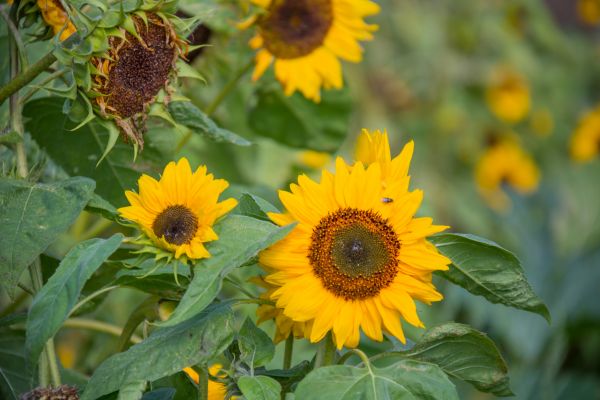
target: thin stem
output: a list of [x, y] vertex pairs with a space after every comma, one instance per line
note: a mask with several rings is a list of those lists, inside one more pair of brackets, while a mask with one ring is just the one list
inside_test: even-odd
[[45, 347], [45, 351], [47, 355], [48, 359], [48, 364], [51, 378], [53, 386], [57, 387], [61, 385], [61, 379], [56, 358], [56, 353], [54, 343], [54, 339], [52, 338], [47, 341]]
[[83, 299], [74, 306], [69, 314], [69, 316], [74, 314], [79, 308], [96, 297], [106, 292], [110, 291], [119, 287], [118, 285], [112, 285], [114, 286], [109, 286], [98, 290], [89, 295]]
[[[204, 109], [206, 115], [210, 117], [214, 113], [218, 107], [228, 95], [237, 85], [242, 77], [251, 69], [254, 63], [254, 60], [252, 60], [238, 71], [234, 76], [221, 90], [209, 105]], [[179, 152], [187, 143], [190, 139], [193, 133], [190, 129], [185, 135], [178, 144], [176, 148], [176, 152]]]
[[285, 345], [284, 357], [283, 362], [283, 369], [285, 370], [290, 369], [292, 363], [293, 349], [294, 341], [294, 337], [292, 333], [290, 333], [290, 334], [286, 340]]
[[331, 332], [329, 332], [324, 339], [320, 342], [316, 357], [315, 365], [315, 369], [321, 367], [331, 365], [335, 362], [336, 349], [333, 340]]
[[242, 286], [240, 283], [231, 277], [225, 276], [225, 281], [229, 283], [241, 292], [247, 296], [252, 299], [255, 298], [255, 295]]
[[353, 355], [357, 355], [361, 360], [362, 361], [359, 365], [363, 364], [369, 367], [370, 369], [370, 361], [368, 357], [362, 350], [358, 349], [351, 349], [346, 353], [338, 360], [337, 364], [342, 364], [349, 358]]
[[33, 297], [35, 294], [33, 290], [28, 287], [24, 284], [20, 283], [18, 283], [18, 287], [22, 290], [27, 293]]
[[199, 380], [198, 384], [199, 392], [199, 400], [208, 400], [208, 371], [206, 367], [202, 367], [199, 372]]
[[[63, 327], [67, 328], [84, 329], [91, 330], [108, 334], [119, 337], [122, 332], [122, 328], [111, 324], [99, 321], [89, 319], [79, 318], [69, 318], [64, 322]], [[139, 343], [143, 340], [140, 337], [134, 334], [129, 339], [133, 344]]]
[[0, 105], [10, 96], [15, 93], [26, 85], [56, 61], [56, 57], [50, 51], [39, 60], [17, 76], [16, 76], [6, 85], [0, 88]]
[[97, 236], [104, 231], [113, 224], [113, 222], [103, 218], [98, 219], [92, 226], [81, 235], [80, 240], [85, 240], [93, 238]]
[[275, 304], [272, 301], [263, 299], [233, 299], [234, 305], [256, 304], [261, 305], [271, 305]]
[[0, 7], [0, 15], [6, 23], [9, 31], [17, 47], [19, 55], [19, 60], [21, 64], [21, 68], [26, 69], [28, 65], [27, 55], [24, 44], [19, 33], [17, 26], [6, 12], [4, 7]]
[[41, 89], [47, 84], [55, 79], [59, 78], [67, 72], [66, 68], [56, 71], [49, 75], [40, 82], [38, 86], [34, 87], [21, 97], [20, 102], [21, 104], [25, 104], [37, 91]]

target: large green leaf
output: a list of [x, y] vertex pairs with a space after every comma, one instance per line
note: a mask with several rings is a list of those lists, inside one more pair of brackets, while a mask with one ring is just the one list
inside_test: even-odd
[[118, 395], [117, 400], [139, 400], [142, 398], [148, 382], [141, 380], [143, 381], [135, 381], [127, 384], [120, 388]]
[[291, 96], [285, 96], [278, 82], [270, 82], [257, 87], [253, 105], [247, 114], [250, 126], [256, 134], [270, 138], [288, 146], [300, 148], [308, 148], [321, 151], [334, 151], [338, 149], [347, 134], [352, 106], [347, 89], [323, 91], [321, 103], [315, 103], [297, 93]]
[[267, 376], [243, 376], [238, 379], [237, 384], [246, 400], [279, 400], [281, 397], [281, 385], [275, 380]]
[[472, 235], [462, 234], [439, 234], [430, 238], [440, 252], [452, 260], [452, 264], [447, 272], [442, 270], [439, 274], [450, 281], [461, 286], [473, 294], [482, 296], [493, 303], [500, 303], [515, 308], [539, 314], [550, 322], [550, 314], [546, 306], [534, 292], [527, 280], [520, 262], [515, 255], [493, 242]]
[[387, 399], [402, 400], [459, 400], [454, 386], [448, 379], [445, 373], [435, 365], [411, 360], [402, 360], [392, 365], [384, 368], [379, 368], [369, 365], [361, 368], [347, 365], [328, 366], [316, 369], [307, 375], [299, 384], [295, 392], [295, 398], [305, 400], [335, 399], [340, 400], [356, 400], [360, 399], [379, 400]]
[[241, 360], [245, 362], [248, 366], [257, 367], [262, 366], [269, 362], [273, 358], [275, 351], [275, 347], [272, 340], [264, 331], [259, 328], [247, 317], [238, 334], [238, 348], [239, 346]]
[[229, 306], [220, 304], [210, 307], [189, 320], [175, 326], [159, 329], [152, 333], [147, 339], [124, 352], [113, 355], [102, 363], [93, 374], [81, 398], [83, 400], [93, 400], [103, 395], [108, 394], [136, 381], [152, 381], [175, 373], [190, 365], [205, 364], [222, 353], [233, 340], [233, 314]]
[[0, 398], [7, 400], [19, 400], [22, 394], [30, 390], [33, 384], [33, 379], [30, 371], [26, 368], [25, 353], [24, 347], [25, 341], [24, 333], [7, 330], [4, 329], [0, 331]]
[[280, 212], [275, 207], [265, 200], [257, 196], [247, 193], [243, 193], [240, 197], [238, 205], [234, 212], [244, 215], [249, 216], [253, 218], [271, 222], [271, 221], [267, 214], [269, 212]]
[[244, 146], [250, 146], [251, 142], [236, 134], [220, 127], [202, 111], [189, 101], [174, 101], [169, 104], [169, 111], [171, 115], [176, 122], [189, 128], [194, 132], [198, 133], [216, 142], [224, 142]]
[[152, 171], [152, 166], [158, 158], [149, 144], [138, 158], [138, 162], [134, 164], [132, 146], [119, 140], [98, 166], [96, 164], [104, 152], [109, 139], [109, 132], [95, 120], [75, 131], [70, 131], [74, 126], [62, 110], [64, 100], [57, 98], [40, 98], [28, 102], [24, 108], [23, 115], [27, 118], [25, 126], [37, 143], [42, 147], [55, 163], [61, 167], [70, 175], [81, 175], [93, 178], [97, 185], [96, 192], [110, 203], [119, 206], [126, 204], [124, 191], [133, 188], [141, 172]]
[[509, 378], [506, 364], [493, 341], [484, 334], [466, 325], [455, 323], [447, 323], [428, 330], [410, 351], [389, 353], [384, 359], [397, 357], [408, 357], [420, 361], [436, 364], [449, 376], [469, 382], [481, 391], [490, 392], [498, 396], [513, 396], [509, 386]]
[[42, 252], [62, 233], [71, 225], [92, 196], [94, 188], [94, 181], [86, 178], [76, 177], [67, 180], [50, 184], [36, 184], [20, 180], [0, 178], [0, 237], [2, 241], [0, 248], [0, 279], [10, 296], [14, 296], [14, 290], [23, 272], [34, 260]]
[[216, 296], [220, 290], [223, 277], [233, 269], [242, 265], [258, 254], [259, 251], [269, 246], [285, 237], [293, 227], [289, 226], [280, 228], [271, 223], [240, 215], [230, 215], [215, 225], [215, 231], [219, 237], [218, 241], [212, 242], [208, 247], [211, 257], [200, 261], [194, 266], [195, 274], [193, 279], [178, 306], [169, 319], [160, 325], [165, 326], [174, 325], [192, 317], [203, 310]]
[[45, 343], [56, 334], [77, 302], [84, 284], [102, 264], [120, 245], [123, 239], [123, 235], [117, 234], [108, 239], [92, 239], [78, 244], [64, 257], [56, 271], [34, 298], [28, 314], [26, 349], [30, 365], [34, 365], [37, 361]]

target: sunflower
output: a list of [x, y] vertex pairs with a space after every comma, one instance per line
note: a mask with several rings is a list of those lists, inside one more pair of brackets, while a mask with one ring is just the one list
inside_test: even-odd
[[570, 140], [570, 153], [573, 160], [580, 162], [586, 162], [595, 158], [600, 151], [600, 106], [590, 112], [589, 112], [582, 117]]
[[297, 89], [306, 97], [316, 102], [320, 102], [320, 87], [340, 89], [343, 85], [340, 58], [352, 62], [360, 62], [362, 58], [362, 49], [358, 41], [372, 39], [377, 26], [365, 23], [363, 17], [379, 13], [379, 5], [369, 0], [251, 0], [266, 11], [256, 19], [259, 33], [250, 40], [250, 46], [254, 49], [258, 49], [253, 80], [258, 80], [273, 61], [275, 75], [284, 87], [285, 95], [292, 95]]
[[197, 259], [211, 257], [203, 243], [219, 239], [212, 227], [215, 221], [236, 206], [237, 202], [233, 197], [218, 203], [219, 195], [229, 186], [226, 180], [214, 178], [212, 174], [207, 174], [207, 166], [200, 166], [193, 174], [188, 159], [182, 158], [177, 163], [171, 162], [166, 166], [159, 181], [147, 175], [142, 175], [138, 182], [139, 194], [127, 190], [125, 194], [131, 206], [118, 209], [121, 216], [138, 224], [147, 236], [159, 247], [173, 253], [177, 259], [184, 256], [190, 259]]
[[506, 209], [509, 205], [509, 199], [503, 191], [502, 185], [506, 184], [521, 194], [528, 194], [533, 192], [537, 189], [540, 178], [540, 172], [533, 158], [518, 144], [517, 140], [510, 137], [506, 137], [498, 140], [489, 147], [481, 157], [476, 165], [475, 174], [476, 181], [479, 191], [491, 207], [500, 210]]
[[597, 26], [600, 22], [600, 0], [577, 0], [576, 9], [579, 20], [586, 25], [591, 26]]
[[298, 178], [298, 184], [291, 184], [291, 192], [280, 191], [279, 197], [288, 212], [282, 213], [270, 213], [269, 217], [278, 225], [299, 223], [287, 237], [261, 253], [258, 259], [269, 273], [264, 280], [277, 287], [270, 297], [286, 316], [297, 322], [311, 322], [310, 342], [318, 342], [331, 330], [337, 348], [358, 346], [361, 329], [370, 338], [381, 342], [384, 330], [405, 342], [401, 319], [417, 327], [424, 327], [416, 311], [415, 299], [427, 304], [441, 300], [442, 296], [431, 283], [433, 270], [447, 270], [450, 260], [438, 253], [435, 247], [426, 240], [427, 236], [443, 231], [448, 227], [433, 225], [431, 218], [414, 218], [424, 195], [420, 190], [409, 191], [407, 174], [413, 147], [411, 142], [398, 157], [391, 158], [386, 134], [363, 132], [362, 160], [350, 166], [341, 158], [336, 159], [335, 173], [323, 171], [320, 181], [316, 182], [303, 175]]
[[524, 77], [517, 72], [507, 68], [499, 68], [494, 71], [491, 82], [486, 91], [486, 98], [488, 106], [494, 115], [502, 121], [513, 124], [519, 122], [526, 117], [530, 109], [530, 94], [528, 85]]
[[[292, 334], [295, 339], [310, 338], [310, 332], [311, 322], [295, 322], [283, 314], [283, 310], [273, 305], [263, 304], [258, 307], [257, 312], [257, 324], [273, 319], [276, 327], [275, 335], [273, 341], [276, 344], [286, 339]], [[268, 301], [277, 287], [266, 282], [263, 277], [255, 277], [250, 281], [267, 290], [258, 297]]]
[[[225, 384], [208, 379], [208, 400], [225, 400], [227, 392], [227, 388]], [[196, 384], [199, 384], [199, 375], [192, 367], [188, 367], [183, 370]], [[218, 377], [222, 377], [223, 374], [219, 375], [222, 367], [220, 364], [215, 364], [209, 368], [209, 374]]]
[[68, 15], [63, 6], [59, 0], [37, 0], [38, 7], [39, 7], [45, 22], [52, 27], [54, 35], [60, 33], [59, 39], [62, 41], [66, 39], [76, 32], [76, 29], [70, 20]]

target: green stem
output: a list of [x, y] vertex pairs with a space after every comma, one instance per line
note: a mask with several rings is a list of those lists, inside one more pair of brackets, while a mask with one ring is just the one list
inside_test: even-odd
[[368, 357], [364, 352], [359, 349], [351, 349], [346, 353], [338, 360], [337, 364], [342, 364], [349, 358], [353, 355], [357, 355], [361, 360], [363, 364], [370, 368], [370, 361]]
[[316, 357], [315, 365], [315, 369], [317, 368], [334, 364], [335, 360], [336, 352], [335, 344], [334, 344], [331, 332], [329, 332], [324, 339], [320, 342]]
[[283, 369], [286, 370], [291, 368], [293, 352], [294, 338], [293, 334], [291, 332], [290, 334], [286, 340], [285, 345], [284, 357], [283, 362]]
[[104, 231], [113, 224], [113, 222], [103, 218], [98, 219], [89, 229], [82, 233], [79, 239], [82, 241], [93, 238], [97, 236]]
[[[18, 51], [21, 68], [26, 69], [28, 66], [28, 62], [27, 55], [24, 44], [22, 40], [15, 22], [13, 20], [6, 12], [4, 7], [0, 7], [0, 15], [5, 21], [8, 27], [8, 29], [17, 47]], [[15, 13], [16, 16], [16, 10], [11, 9], [11, 14]]]
[[82, 306], [96, 297], [106, 292], [110, 291], [119, 287], [118, 285], [113, 285], [115, 286], [109, 286], [96, 291], [91, 294], [83, 299], [74, 306], [69, 314], [69, 316], [74, 315], [75, 312]]
[[62, 77], [67, 71], [66, 69], [62, 69], [56, 71], [49, 75], [45, 78], [35, 87], [34, 87], [21, 97], [20, 102], [21, 104], [25, 104], [37, 91], [41, 89], [47, 84], [55, 79]]
[[0, 88], [0, 105], [8, 98], [26, 85], [45, 70], [56, 61], [56, 57], [50, 52], [20, 74], [16, 76], [6, 85]]
[[53, 386], [57, 387], [61, 385], [61, 380], [60, 373], [58, 367], [55, 348], [54, 343], [54, 338], [50, 338], [47, 342], [45, 346], [45, 351], [47, 355], [48, 359], [48, 364], [51, 378]]
[[[251, 69], [254, 64], [254, 60], [252, 60], [237, 72], [234, 76], [221, 90], [213, 100], [206, 108], [204, 111], [206, 115], [210, 117], [214, 113], [218, 107], [222, 102], [237, 85], [242, 77]], [[178, 144], [176, 148], [176, 152], [179, 152], [187, 143], [190, 139], [193, 134], [193, 131], [188, 131]]]
[[199, 376], [199, 380], [198, 384], [199, 392], [199, 400], [208, 400], [208, 382], [209, 378], [208, 375], [208, 371], [206, 367], [202, 367], [199, 372], [198, 370]]
[[[111, 324], [99, 321], [89, 319], [79, 318], [68, 318], [63, 324], [63, 328], [86, 329], [104, 333], [119, 337], [122, 333], [122, 328]], [[134, 334], [129, 339], [133, 344], [139, 343], [143, 340], [140, 337]]]

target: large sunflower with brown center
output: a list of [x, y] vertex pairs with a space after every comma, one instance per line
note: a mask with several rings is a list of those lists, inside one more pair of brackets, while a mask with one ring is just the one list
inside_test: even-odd
[[339, 88], [343, 86], [340, 59], [352, 62], [360, 62], [362, 58], [362, 49], [358, 41], [372, 39], [377, 26], [366, 24], [362, 18], [379, 12], [379, 5], [369, 0], [252, 0], [256, 4], [265, 9], [265, 13], [257, 18], [258, 33], [250, 42], [251, 48], [258, 49], [253, 79], [258, 80], [270, 64], [274, 62], [275, 76], [282, 83], [287, 96], [298, 90], [306, 97], [315, 101], [320, 101], [320, 88]]
[[201, 166], [193, 173], [187, 158], [182, 158], [176, 163], [171, 161], [166, 167], [159, 181], [145, 174], [138, 180], [139, 194], [129, 190], [125, 194], [131, 205], [119, 209], [120, 215], [124, 218], [137, 223], [147, 236], [159, 247], [174, 253], [175, 258], [186, 257], [190, 259], [197, 259], [211, 257], [203, 243], [219, 239], [212, 227], [215, 221], [224, 215], [237, 205], [237, 201], [232, 198], [219, 202], [219, 196], [229, 186], [226, 180], [214, 178], [212, 174], [208, 174], [206, 166]]
[[413, 147], [411, 142], [399, 156], [392, 159], [386, 134], [364, 132], [359, 161], [350, 166], [338, 157], [334, 174], [324, 170], [320, 181], [316, 182], [305, 176], [300, 176], [297, 184], [291, 184], [291, 192], [280, 191], [279, 197], [288, 212], [268, 214], [278, 226], [298, 222], [292, 232], [284, 239], [260, 254], [259, 260], [267, 269], [266, 281], [278, 288], [271, 293], [271, 298], [287, 317], [295, 321], [311, 321], [310, 341], [319, 342], [330, 330], [338, 348], [358, 346], [361, 330], [370, 338], [381, 341], [385, 330], [405, 342], [401, 319], [417, 327], [424, 326], [417, 315], [415, 299], [427, 304], [443, 299], [431, 281], [433, 271], [447, 269], [450, 261], [439, 253], [425, 238], [448, 227], [432, 225], [432, 218], [415, 218], [424, 194], [420, 190], [409, 191], [407, 173]]

